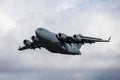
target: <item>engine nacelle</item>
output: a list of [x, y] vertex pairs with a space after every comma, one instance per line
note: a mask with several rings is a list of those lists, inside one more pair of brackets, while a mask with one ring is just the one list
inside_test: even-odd
[[77, 35], [73, 35], [73, 37], [76, 41], [81, 42], [81, 35], [79, 34]]
[[28, 40], [25, 40], [23, 41], [24, 45], [29, 46], [30, 46], [32, 42]]
[[60, 40], [65, 41], [67, 39], [67, 35], [63, 34], [64, 33], [60, 33], [57, 35]]
[[32, 36], [31, 38], [33, 42], [38, 42], [39, 41], [37, 37], [36, 36]]

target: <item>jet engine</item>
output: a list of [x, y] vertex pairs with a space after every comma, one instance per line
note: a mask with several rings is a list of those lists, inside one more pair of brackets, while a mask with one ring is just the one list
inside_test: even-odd
[[31, 38], [33, 42], [38, 42], [39, 41], [37, 37], [36, 36], [32, 36]]
[[57, 36], [60, 40], [65, 41], [66, 41], [67, 37], [68, 36], [62, 33], [59, 33]]
[[28, 40], [25, 40], [23, 41], [24, 45], [29, 46], [30, 46], [32, 42]]
[[81, 35], [79, 34], [77, 35], [73, 35], [73, 37], [77, 42], [81, 42]]

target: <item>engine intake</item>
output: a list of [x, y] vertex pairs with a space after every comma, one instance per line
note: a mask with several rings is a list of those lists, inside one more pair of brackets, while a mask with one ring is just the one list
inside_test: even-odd
[[28, 40], [25, 40], [23, 41], [24, 45], [29, 46], [30, 46], [32, 42]]
[[37, 37], [36, 36], [32, 36], [31, 38], [33, 42], [38, 42], [39, 41]]
[[64, 33], [60, 33], [57, 35], [60, 40], [65, 41], [67, 39], [67, 35], [63, 34]]
[[77, 42], [81, 42], [81, 35], [79, 34], [77, 35], [73, 35], [73, 37]]

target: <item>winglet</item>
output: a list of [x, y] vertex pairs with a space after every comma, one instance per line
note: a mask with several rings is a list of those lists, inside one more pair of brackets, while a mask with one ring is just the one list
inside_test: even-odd
[[110, 36], [107, 41], [108, 43], [111, 39], [111, 38]]
[[21, 50], [21, 46], [19, 46], [18, 50]]

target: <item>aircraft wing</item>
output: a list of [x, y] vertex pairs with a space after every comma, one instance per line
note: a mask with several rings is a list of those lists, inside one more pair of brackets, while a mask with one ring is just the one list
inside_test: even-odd
[[96, 38], [92, 37], [81, 36], [81, 42], [84, 43], [88, 43], [92, 44], [90, 43], [101, 42], [109, 42], [111, 38], [110, 36], [108, 40], [104, 40], [100, 38]]
[[64, 43], [65, 42], [70, 44], [73, 43], [82, 43], [82, 44], [86, 43], [90, 43], [91, 45], [91, 43], [100, 42], [109, 42], [111, 38], [110, 36], [108, 40], [104, 40], [100, 38], [91, 37], [83, 36], [80, 34], [77, 35], [73, 35], [73, 37], [65, 35], [66, 34], [60, 33], [57, 35], [57, 37], [60, 41], [60, 42]]
[[32, 47], [28, 46], [23, 46], [22, 48], [20, 45], [18, 50], [22, 51], [23, 50], [30, 49]]
[[88, 37], [79, 35], [78, 34], [76, 38], [71, 37], [67, 37], [66, 42], [71, 44], [72, 43], [82, 43], [82, 44], [86, 43], [90, 43], [91, 44], [97, 42], [109, 42], [111, 38], [110, 36], [108, 40], [104, 40], [100, 38]]
[[18, 50], [23, 51], [21, 50], [32, 49], [39, 48], [40, 49], [42, 47], [41, 44], [33, 42], [32, 41], [31, 45], [26, 45], [22, 47], [20, 46]]

